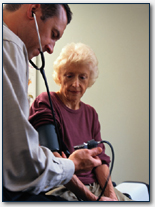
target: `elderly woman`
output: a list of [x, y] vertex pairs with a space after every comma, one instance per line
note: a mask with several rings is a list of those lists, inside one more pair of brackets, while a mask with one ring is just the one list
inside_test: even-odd
[[[93, 85], [98, 76], [98, 61], [92, 49], [86, 45], [81, 43], [76, 44], [72, 43], [62, 49], [60, 55], [54, 63], [54, 72], [53, 76], [56, 83], [60, 85], [60, 90], [57, 92], [52, 92], [50, 93], [53, 105], [56, 120], [59, 130], [61, 138], [71, 154], [74, 150], [74, 146], [79, 145], [92, 139], [101, 142], [100, 125], [97, 114], [94, 108], [89, 105], [82, 102], [81, 99], [87, 88]], [[105, 147], [102, 143], [101, 146], [103, 150], [99, 157], [102, 161], [102, 165], [90, 172], [74, 175], [71, 181], [65, 187], [61, 187], [52, 192], [69, 200], [78, 200], [78, 196], [83, 200], [88, 200], [93, 201], [97, 199], [101, 192], [101, 190], [104, 186], [109, 173], [109, 168], [110, 158], [105, 153]], [[45, 126], [49, 124], [53, 124], [53, 114], [52, 116], [47, 93], [44, 92], [38, 96], [30, 108], [30, 116], [29, 120], [37, 130], [40, 126]], [[113, 201], [122, 200], [128, 200], [128, 198], [124, 196], [115, 189], [114, 188], [110, 179], [103, 195], [100, 200], [105, 201], [109, 200]], [[57, 152], [54, 156], [60, 156]], [[63, 153], [62, 157], [66, 157]]]

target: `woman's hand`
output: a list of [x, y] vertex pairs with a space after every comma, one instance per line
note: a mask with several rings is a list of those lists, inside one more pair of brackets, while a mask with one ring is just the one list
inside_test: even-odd
[[104, 197], [101, 197], [99, 201], [119, 201], [115, 198], [113, 198], [102, 196]]
[[63, 158], [67, 158], [64, 152], [60, 152], [63, 154], [61, 155], [57, 152], [53, 152], [54, 156], [57, 157]]

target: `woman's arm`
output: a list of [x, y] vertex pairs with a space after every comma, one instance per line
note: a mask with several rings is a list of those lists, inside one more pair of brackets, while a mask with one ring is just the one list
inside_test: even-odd
[[[96, 201], [97, 199], [97, 197], [88, 190], [84, 184], [80, 181], [78, 177], [74, 174], [72, 178], [72, 179], [64, 186], [68, 189], [73, 192], [76, 196], [84, 201]], [[57, 152], [53, 152], [53, 154], [57, 157], [61, 157], [59, 153]], [[62, 157], [65, 158], [66, 158], [66, 156], [62, 151]]]
[[[104, 186], [109, 174], [109, 168], [106, 164], [102, 164], [104, 165], [98, 166], [95, 170], [96, 177], [98, 181], [98, 182], [100, 185], [103, 190], [103, 188]], [[111, 179], [111, 178], [110, 176], [106, 189], [105, 187], [104, 196], [105, 196], [110, 198], [116, 201], [118, 201], [117, 197], [114, 191], [113, 186]]]
[[[77, 197], [78, 198], [79, 198], [84, 201], [96, 201], [98, 197], [91, 192], [79, 179], [75, 174], [74, 174], [71, 180], [66, 184], [65, 183], [65, 187], [75, 194]], [[113, 201], [113, 199], [106, 197], [102, 197], [101, 196], [100, 201]], [[59, 153], [55, 152], [53, 154], [57, 157], [61, 157]], [[65, 155], [62, 151], [62, 157], [65, 158], [67, 157]]]
[[88, 189], [79, 179], [75, 174], [74, 174], [71, 180], [72, 181], [68, 181], [70, 182], [66, 184], [65, 187], [74, 193], [77, 197], [78, 198], [79, 198], [84, 201], [96, 201], [97, 199], [97, 197], [92, 193]]
[[[90, 191], [88, 189], [79, 179], [76, 175], [73, 175], [73, 176], [70, 182], [65, 185], [66, 189], [67, 188], [75, 194], [76, 196], [84, 201], [97, 201], [98, 197], [95, 195]], [[101, 197], [99, 201], [115, 201], [115, 199], [112, 199], [108, 197]]]

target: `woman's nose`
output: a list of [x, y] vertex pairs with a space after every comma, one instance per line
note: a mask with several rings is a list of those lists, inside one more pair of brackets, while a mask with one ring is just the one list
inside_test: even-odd
[[73, 85], [75, 87], [79, 87], [79, 79], [77, 77], [73, 82], [72, 86]]

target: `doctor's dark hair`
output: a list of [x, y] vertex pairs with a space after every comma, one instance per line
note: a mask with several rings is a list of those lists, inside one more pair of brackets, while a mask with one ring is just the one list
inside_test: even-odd
[[[56, 16], [60, 13], [59, 12], [60, 5], [63, 6], [66, 12], [68, 21], [67, 23], [69, 24], [72, 18], [72, 13], [69, 6], [67, 5], [69, 4], [54, 4], [50, 3], [52, 4], [40, 4], [41, 6], [42, 14], [41, 19], [44, 21], [49, 18], [55, 16]], [[5, 9], [9, 11], [13, 11], [12, 12], [17, 10], [24, 4], [5, 4], [4, 6], [4, 10]]]

